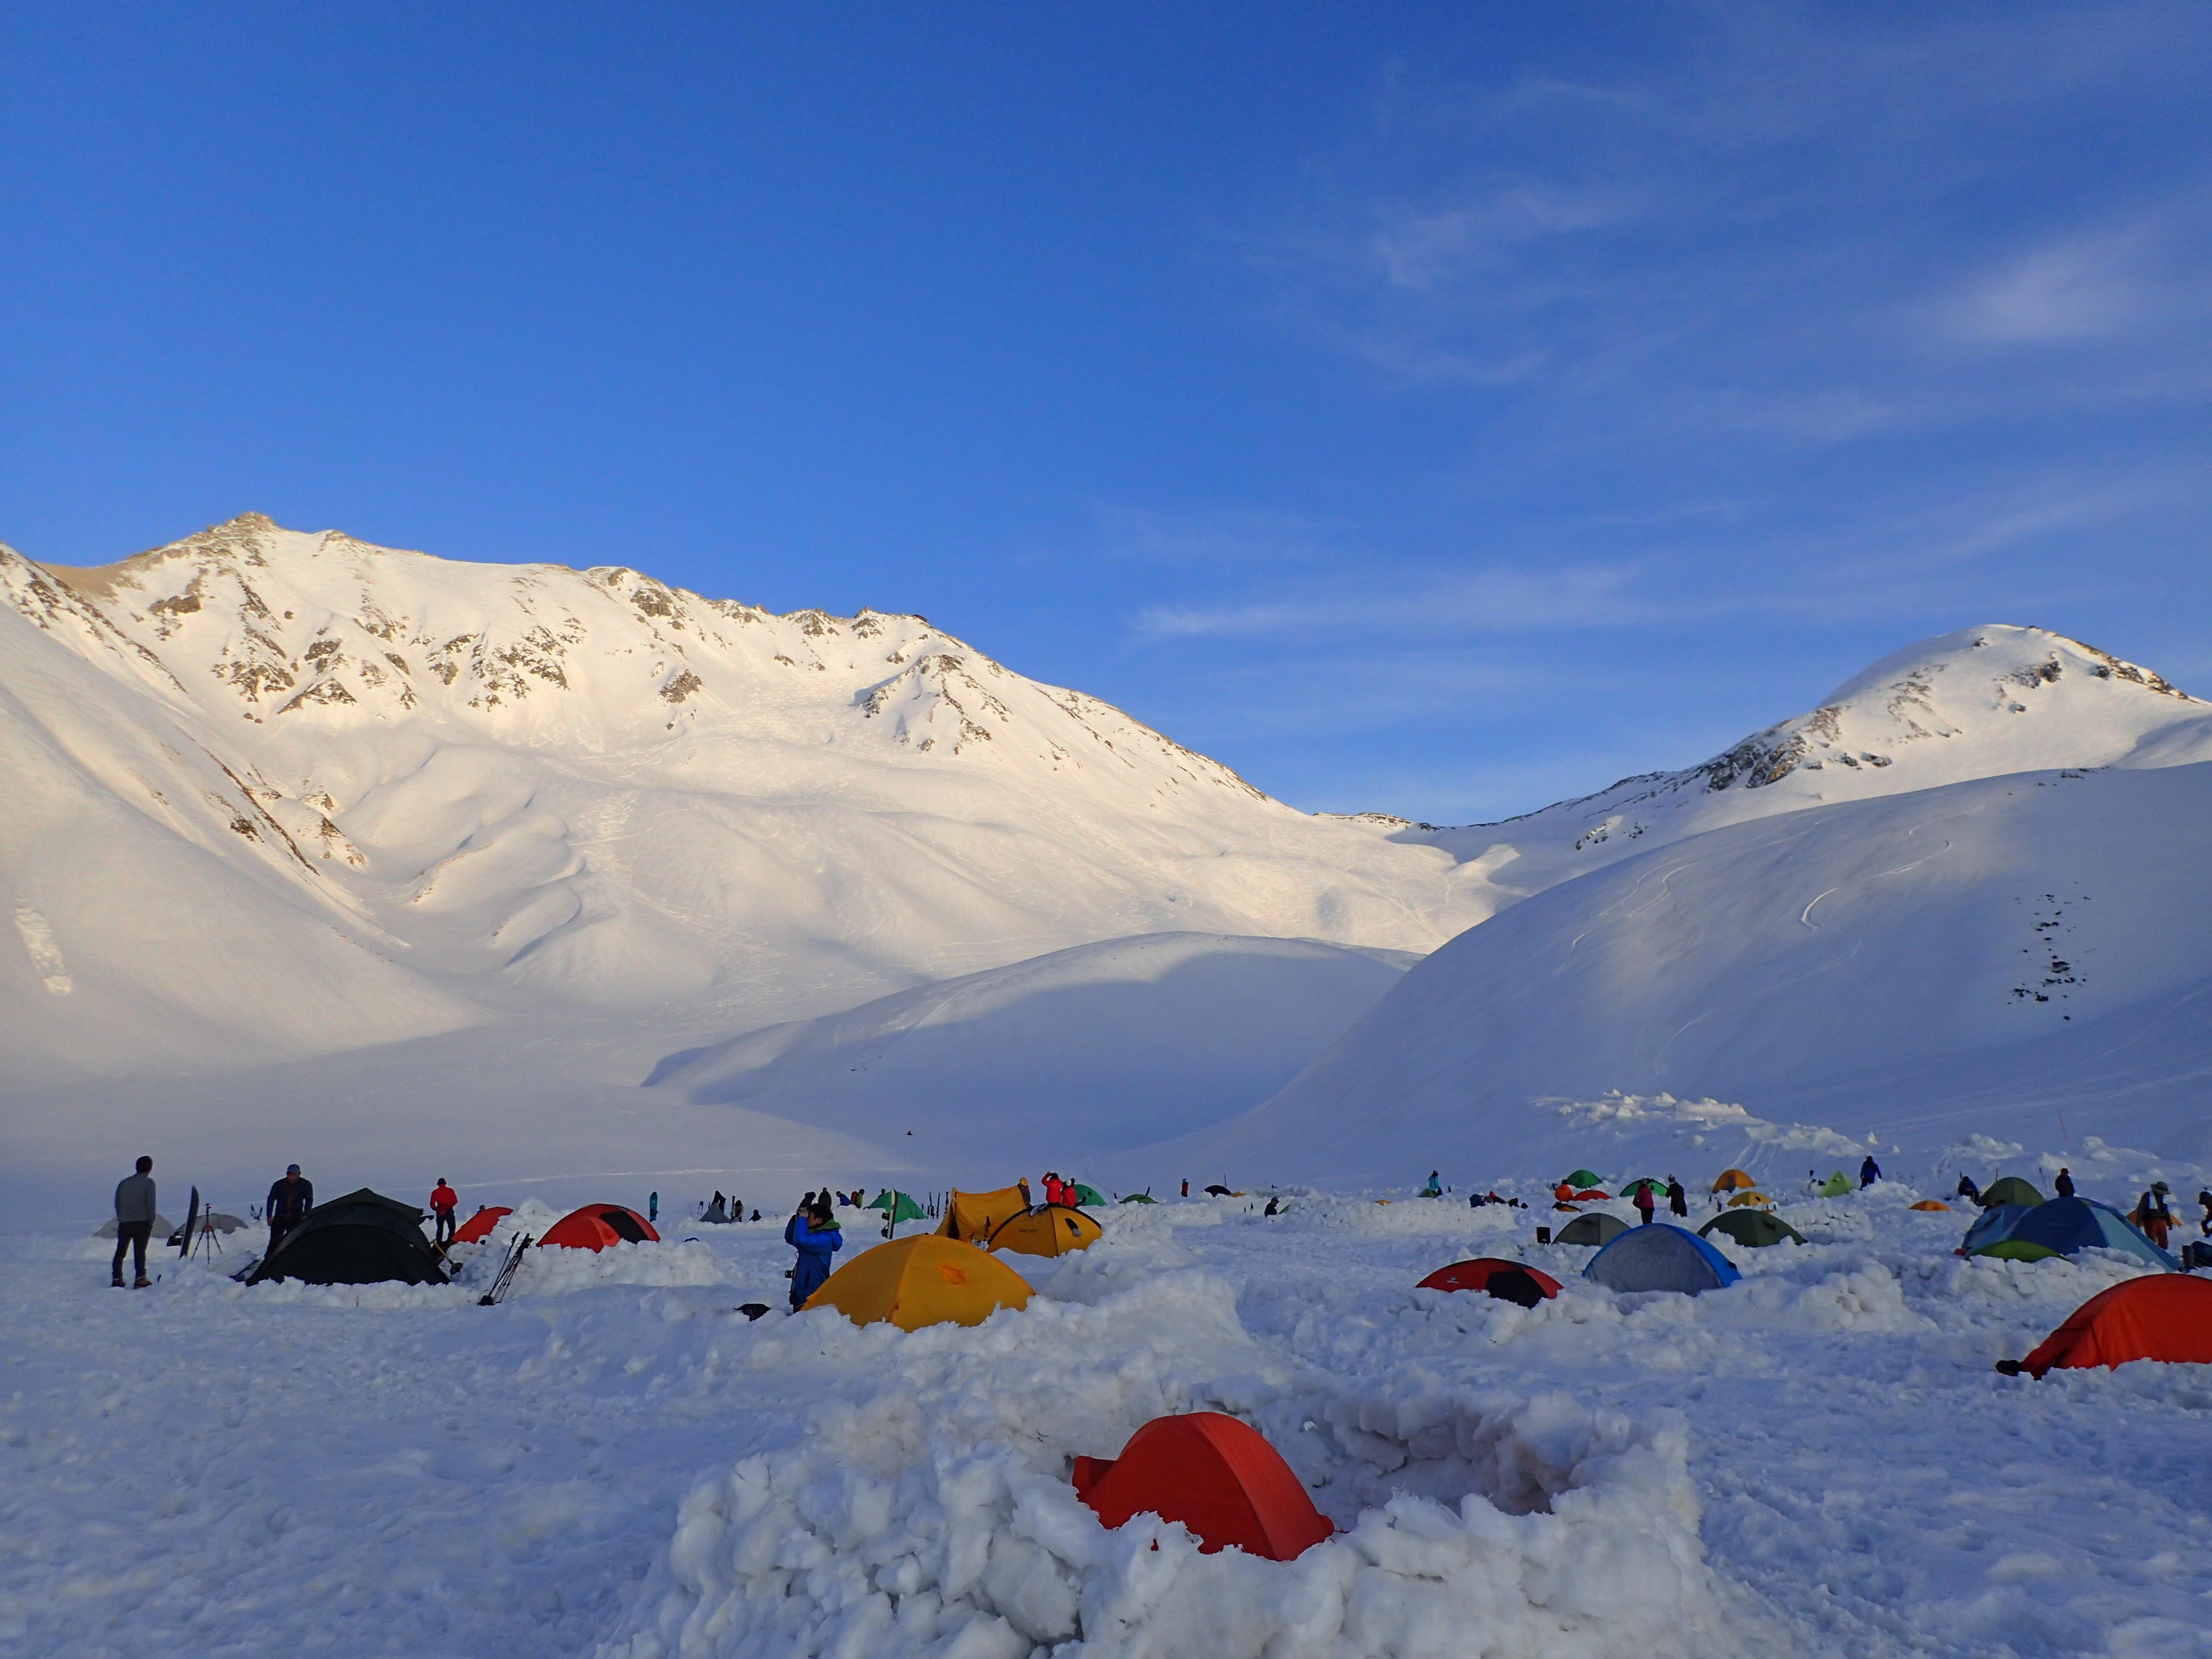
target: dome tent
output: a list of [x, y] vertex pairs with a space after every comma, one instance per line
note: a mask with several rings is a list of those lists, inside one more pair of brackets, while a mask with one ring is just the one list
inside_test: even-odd
[[453, 1242], [456, 1243], [472, 1243], [483, 1242], [492, 1232], [500, 1220], [513, 1212], [512, 1206], [493, 1206], [480, 1210], [459, 1226], [454, 1233]]
[[1999, 1241], [2008, 1236], [2012, 1227], [2034, 1206], [2027, 1205], [2001, 1205], [1988, 1207], [1971, 1224], [1956, 1252], [1960, 1255], [1971, 1254], [1982, 1246]]
[[1667, 1183], [1655, 1177], [1643, 1176], [1625, 1183], [1621, 1188], [1621, 1196], [1632, 1200], [1638, 1191], [1646, 1188], [1652, 1190], [1655, 1199], [1663, 1199], [1667, 1192]]
[[2112, 1367], [2138, 1360], [2212, 1364], [2212, 1282], [2178, 1273], [2144, 1275], [2110, 1287], [2084, 1303], [2021, 1362], [2000, 1362], [1997, 1369], [2014, 1374], [2025, 1370], [2039, 1379], [2053, 1368]]
[[1982, 1192], [1980, 1201], [1984, 1206], [2010, 1205], [2037, 1206], [2043, 1202], [2043, 1196], [2034, 1186], [2018, 1176], [2008, 1176], [2000, 1178]]
[[2076, 1197], [2056, 1199], [2028, 1209], [2013, 1219], [2002, 1235], [1972, 1248], [1971, 1254], [2033, 1261], [2056, 1255], [2071, 1256], [2082, 1249], [2100, 1248], [2125, 1251], [2164, 1271], [2179, 1271], [2179, 1264], [2109, 1206]]
[[1584, 1269], [1584, 1277], [1621, 1291], [1669, 1291], [1694, 1295], [1735, 1283], [1741, 1275], [1725, 1256], [1699, 1236], [1669, 1224], [1656, 1224], [1628, 1230], [1600, 1251]]
[[1033, 1292], [1028, 1283], [995, 1255], [939, 1235], [919, 1234], [867, 1249], [836, 1271], [805, 1304], [805, 1311], [831, 1307], [858, 1325], [886, 1322], [909, 1332], [933, 1324], [979, 1325], [1001, 1307], [1025, 1308]]
[[1937, 1200], [1923, 1200], [1914, 1203], [1908, 1207], [1917, 1212], [1948, 1212], [1951, 1206], [1948, 1204]]
[[623, 1206], [610, 1204], [595, 1204], [580, 1207], [550, 1226], [538, 1241], [539, 1247], [558, 1246], [588, 1249], [595, 1252], [621, 1243], [659, 1242], [659, 1236], [649, 1220]]
[[1603, 1212], [1593, 1212], [1578, 1216], [1562, 1228], [1556, 1237], [1556, 1243], [1581, 1246], [1602, 1246], [1632, 1229], [1617, 1217]]
[[938, 1236], [966, 1243], [985, 1243], [1000, 1224], [1030, 1207], [1020, 1188], [1014, 1186], [988, 1192], [969, 1193], [955, 1190], [949, 1194]]
[[1082, 1182], [1075, 1182], [1073, 1189], [1079, 1204], [1085, 1206], [1103, 1206], [1108, 1201], [1097, 1189]]
[[1852, 1182], [1840, 1171], [1834, 1171], [1819, 1188], [1819, 1196], [1832, 1198], [1845, 1196], [1856, 1189]]
[[[157, 1211], [153, 1222], [150, 1237], [165, 1238], [173, 1236], [178, 1226]], [[100, 1226], [94, 1230], [94, 1237], [111, 1240], [118, 1236], [118, 1224], [112, 1214]]]
[[1602, 1183], [1602, 1178], [1587, 1169], [1578, 1169], [1563, 1178], [1562, 1184], [1578, 1190], [1599, 1188]]
[[1747, 1190], [1755, 1187], [1756, 1182], [1749, 1174], [1740, 1169], [1732, 1168], [1724, 1171], [1714, 1181], [1711, 1191], [1715, 1194], [1740, 1190]]
[[446, 1283], [439, 1256], [421, 1230], [422, 1210], [365, 1188], [313, 1207], [252, 1272], [246, 1283], [293, 1279], [309, 1284]]
[[1807, 1242], [1796, 1228], [1768, 1212], [1734, 1208], [1712, 1218], [1698, 1230], [1699, 1237], [1708, 1237], [1717, 1230], [1741, 1246], [1747, 1248], [1764, 1248], [1778, 1244], [1787, 1240], [1802, 1245]]
[[1422, 1279], [1417, 1288], [1449, 1291], [1476, 1291], [1529, 1308], [1559, 1293], [1560, 1283], [1547, 1274], [1522, 1263], [1486, 1256], [1458, 1262], [1439, 1269]]
[[1100, 1224], [1081, 1210], [1063, 1206], [1049, 1205], [1014, 1215], [1000, 1224], [989, 1237], [988, 1248], [994, 1251], [1004, 1249], [1032, 1255], [1054, 1256], [1086, 1249], [1103, 1235]]
[[1201, 1412], [1155, 1419], [1137, 1430], [1117, 1459], [1076, 1458], [1072, 1478], [1078, 1495], [1109, 1528], [1118, 1528], [1137, 1515], [1149, 1513], [1183, 1525], [1199, 1540], [1201, 1554], [1233, 1547], [1268, 1560], [1289, 1561], [1333, 1534], [1334, 1528], [1316, 1509], [1304, 1485], [1272, 1445], [1253, 1428], [1221, 1413]]

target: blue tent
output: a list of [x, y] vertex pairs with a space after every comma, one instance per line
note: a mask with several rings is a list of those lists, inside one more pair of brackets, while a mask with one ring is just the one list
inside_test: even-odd
[[2035, 1206], [2025, 1205], [1998, 1205], [1987, 1207], [1970, 1226], [1959, 1249], [1960, 1254], [1968, 1254], [1983, 1246], [1999, 1242], [2009, 1236], [2012, 1228]]
[[1628, 1229], [1600, 1250], [1585, 1268], [1584, 1276], [1619, 1291], [1672, 1291], [1692, 1295], [1730, 1285], [1741, 1278], [1738, 1270], [1717, 1249], [1693, 1232], [1663, 1223]]
[[2027, 1209], [2000, 1238], [1984, 1241], [1978, 1249], [2003, 1249], [2027, 1260], [2046, 1253], [2070, 1256], [2084, 1248], [2112, 1249], [2131, 1254], [2166, 1271], [2179, 1271], [2179, 1263], [2129, 1223], [2120, 1212], [2098, 1201], [2073, 1197], [2055, 1199]]

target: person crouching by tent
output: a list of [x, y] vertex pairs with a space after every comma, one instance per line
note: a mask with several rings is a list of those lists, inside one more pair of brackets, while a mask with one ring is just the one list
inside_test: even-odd
[[146, 1271], [147, 1249], [156, 1212], [156, 1184], [151, 1175], [154, 1161], [150, 1156], [142, 1156], [136, 1160], [135, 1171], [119, 1182], [113, 1198], [118, 1240], [112, 1264], [112, 1287], [124, 1288], [123, 1265], [127, 1250], [135, 1255], [136, 1288], [147, 1288], [151, 1285]]
[[1637, 1187], [1633, 1194], [1632, 1202], [1638, 1213], [1640, 1225], [1650, 1225], [1654, 1218], [1655, 1203], [1651, 1185], [1648, 1182]]
[[1667, 1194], [1670, 1213], [1678, 1218], [1686, 1218], [1688, 1214], [1686, 1201], [1686, 1188], [1678, 1177], [1671, 1174], [1668, 1178]]
[[2139, 1208], [2143, 1231], [2160, 1249], [2166, 1249], [2173, 1217], [2168, 1199], [2169, 1188], [2165, 1182], [2154, 1182], [2150, 1189], [2142, 1194]]
[[434, 1218], [435, 1244], [443, 1245], [452, 1241], [455, 1230], [455, 1213], [459, 1201], [458, 1193], [448, 1185], [446, 1178], [441, 1176], [429, 1198], [429, 1206]]
[[1956, 1190], [1956, 1195], [1979, 1206], [1981, 1200], [1981, 1191], [1967, 1174], [1961, 1173]]
[[301, 1222], [313, 1206], [313, 1183], [302, 1177], [300, 1164], [289, 1164], [285, 1176], [272, 1184], [265, 1201], [265, 1215], [270, 1231], [269, 1253], [273, 1254], [288, 1233]]
[[830, 1278], [832, 1255], [842, 1248], [842, 1237], [827, 1201], [804, 1202], [787, 1226], [785, 1240], [798, 1251], [791, 1281], [790, 1304], [794, 1313]]

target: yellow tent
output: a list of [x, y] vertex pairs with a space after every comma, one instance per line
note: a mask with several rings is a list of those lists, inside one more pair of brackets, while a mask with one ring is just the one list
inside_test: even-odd
[[988, 1242], [991, 1250], [1008, 1249], [1029, 1255], [1052, 1256], [1086, 1249], [1103, 1234], [1101, 1224], [1079, 1208], [1050, 1205], [1007, 1218], [993, 1232]]
[[1916, 1202], [1909, 1207], [1914, 1211], [1925, 1212], [1948, 1212], [1951, 1206], [1941, 1201], [1930, 1200], [1925, 1200]]
[[935, 1235], [917, 1235], [870, 1249], [838, 1270], [805, 1302], [806, 1310], [833, 1306], [858, 1325], [886, 1321], [908, 1332], [937, 1323], [979, 1325], [1000, 1306], [1024, 1308], [1033, 1292], [1020, 1275], [987, 1252]]
[[1714, 1194], [1749, 1189], [1756, 1186], [1753, 1178], [1741, 1169], [1730, 1169], [1723, 1172], [1715, 1181], [1711, 1189]]
[[939, 1236], [969, 1243], [987, 1243], [995, 1228], [1011, 1217], [1024, 1212], [1029, 1206], [1018, 1186], [981, 1193], [951, 1192]]
[[1765, 1195], [1754, 1190], [1747, 1190], [1729, 1200], [1729, 1208], [1753, 1206], [1770, 1208], [1772, 1201]]

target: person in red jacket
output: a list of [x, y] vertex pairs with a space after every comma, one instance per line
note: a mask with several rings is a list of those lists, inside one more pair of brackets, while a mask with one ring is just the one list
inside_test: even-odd
[[455, 1213], [459, 1200], [458, 1193], [447, 1183], [446, 1178], [441, 1176], [429, 1198], [429, 1206], [434, 1214], [435, 1228], [435, 1243], [442, 1245], [453, 1238], [455, 1229]]
[[1639, 1215], [1639, 1225], [1649, 1225], [1652, 1224], [1656, 1205], [1652, 1187], [1647, 1182], [1637, 1188], [1633, 1196], [1633, 1204]]

